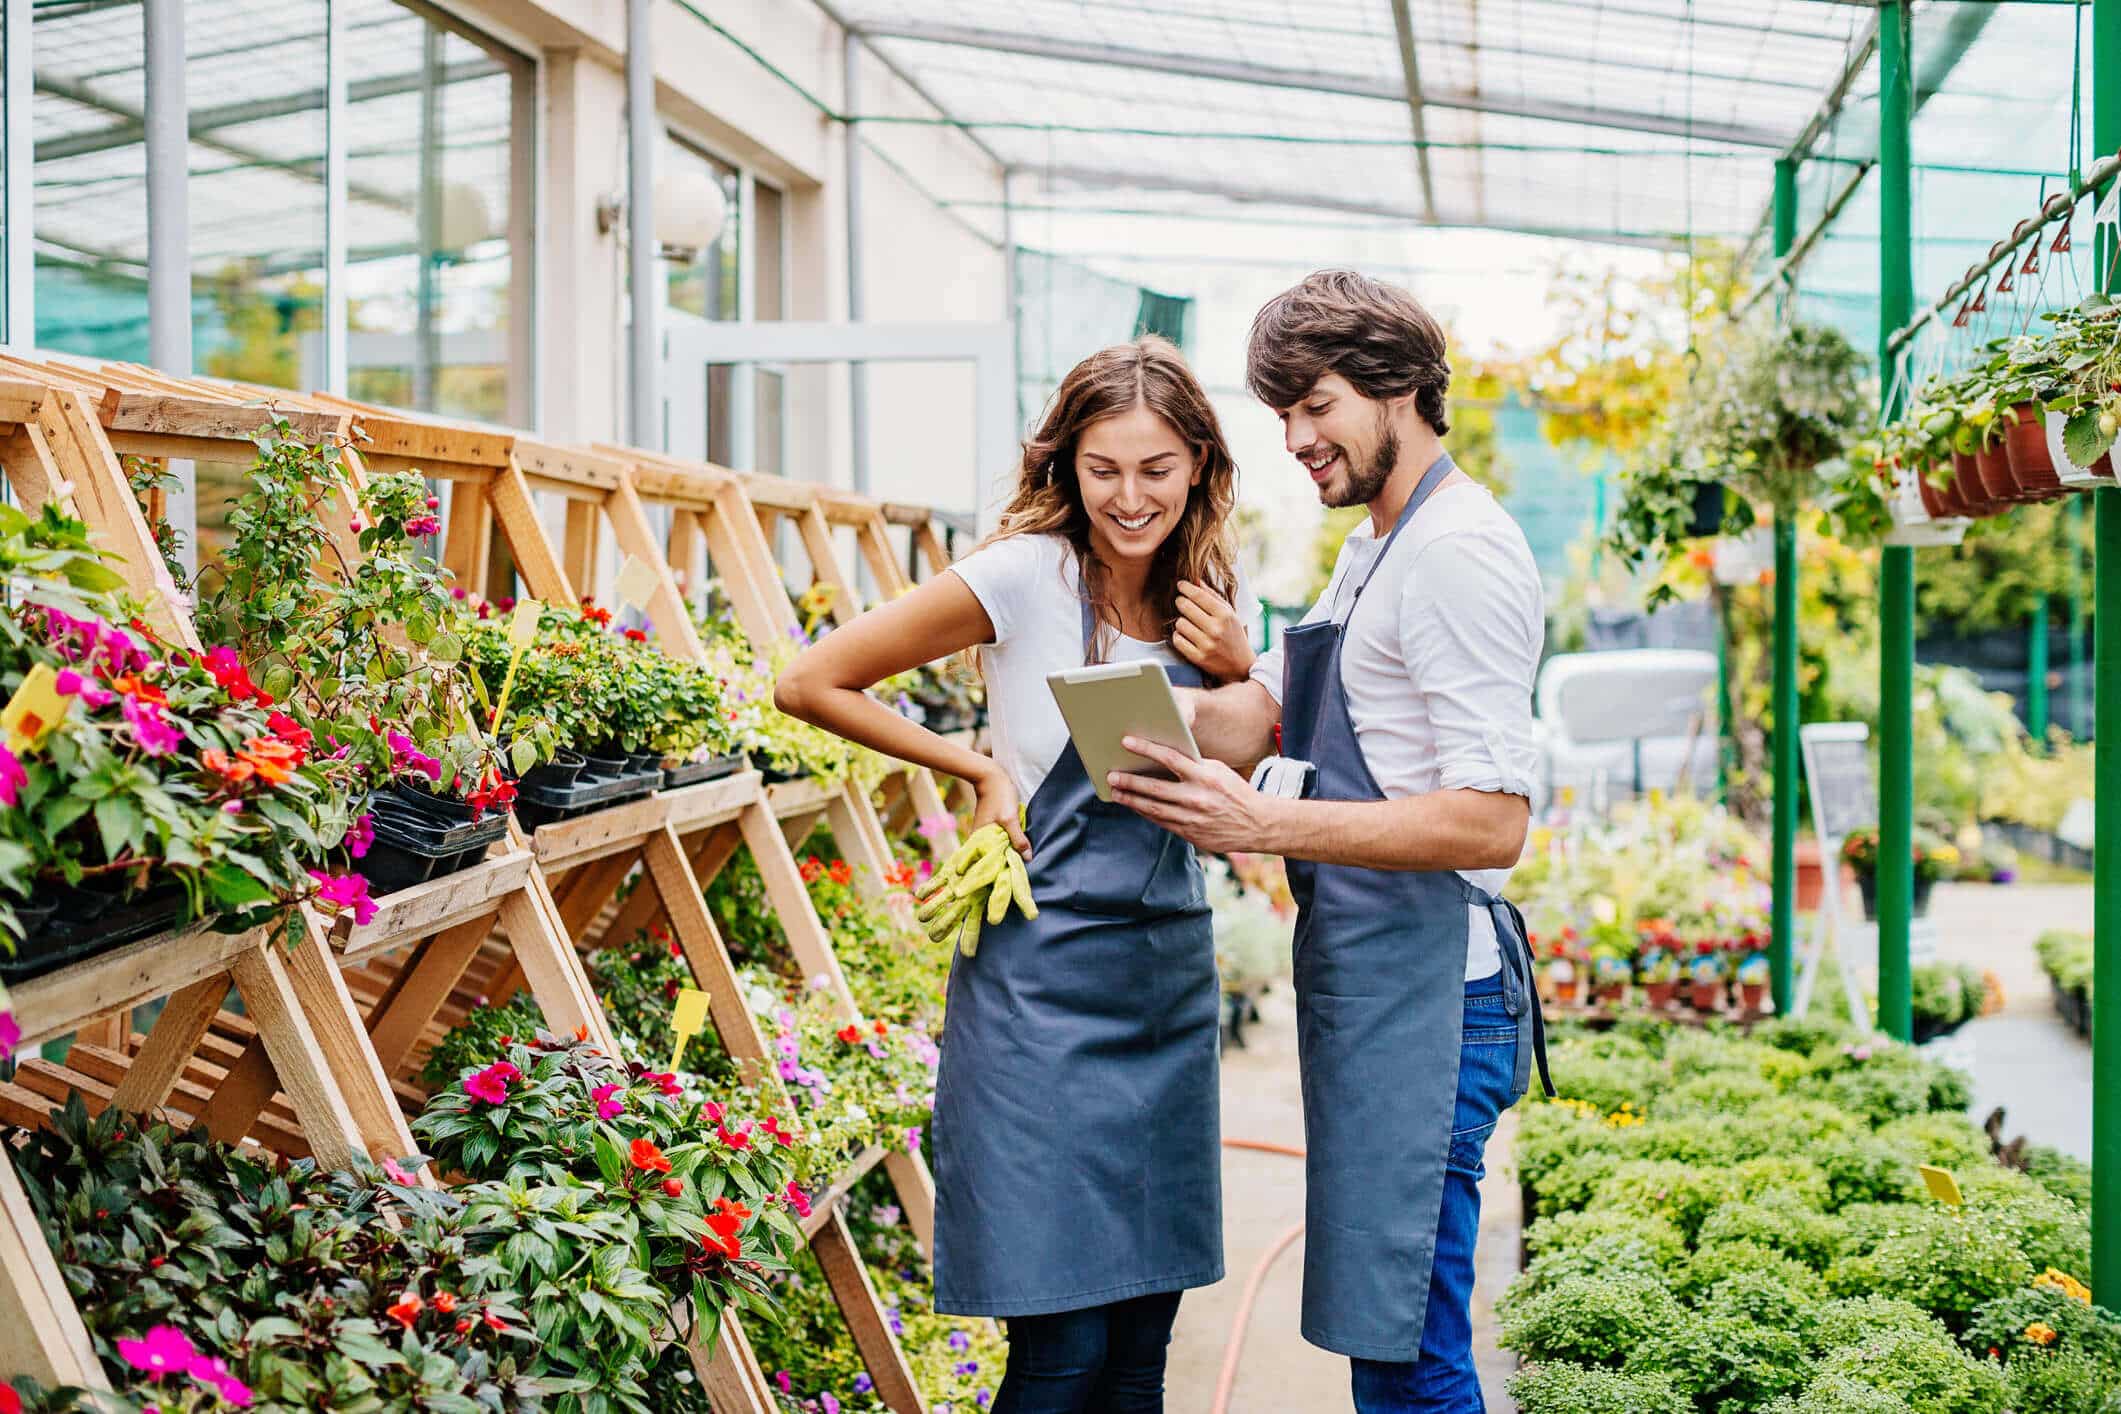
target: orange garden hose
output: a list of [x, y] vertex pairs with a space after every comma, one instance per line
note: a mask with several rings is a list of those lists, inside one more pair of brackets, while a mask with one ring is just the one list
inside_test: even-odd
[[[1251, 1313], [1268, 1273], [1281, 1254], [1304, 1235], [1305, 1226], [1301, 1222], [1280, 1235], [1257, 1262], [1248, 1277], [1235, 1316], [1209, 1414], [1228, 1414]], [[1223, 1147], [1301, 1158], [1306, 1156], [1305, 1148], [1263, 1140], [1224, 1138]]]

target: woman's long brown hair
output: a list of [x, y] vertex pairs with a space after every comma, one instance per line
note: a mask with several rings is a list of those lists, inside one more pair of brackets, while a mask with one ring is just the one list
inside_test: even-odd
[[1038, 429], [1024, 445], [1018, 481], [990, 541], [1023, 534], [1056, 534], [1065, 538], [1075, 550], [1081, 584], [1101, 626], [1092, 658], [1104, 659], [1105, 626], [1119, 622], [1103, 566], [1093, 548], [1089, 518], [1081, 496], [1074, 460], [1082, 435], [1094, 423], [1143, 404], [1169, 424], [1192, 451], [1201, 479], [1191, 489], [1180, 524], [1159, 546], [1147, 583], [1147, 597], [1163, 636], [1168, 639], [1178, 619], [1178, 582], [1183, 579], [1208, 586], [1227, 600], [1235, 600], [1236, 576], [1230, 521], [1235, 504], [1235, 467], [1211, 403], [1176, 347], [1153, 335], [1102, 350], [1074, 366], [1058, 388]]

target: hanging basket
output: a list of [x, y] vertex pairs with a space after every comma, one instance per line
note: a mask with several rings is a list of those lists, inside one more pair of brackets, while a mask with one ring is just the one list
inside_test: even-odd
[[2048, 411], [2044, 417], [2044, 430], [2047, 449], [2059, 483], [2066, 490], [2080, 490], [2115, 484], [2115, 475], [2111, 453], [2104, 454], [2088, 468], [2080, 467], [2071, 462], [2065, 449], [2064, 432], [2068, 418], [2060, 412]]
[[2021, 491], [2028, 499], [2042, 501], [2056, 499], [2065, 494], [2049, 449], [2043, 411], [2037, 404], [2026, 402], [2009, 409], [2012, 420], [2004, 431], [2003, 446], [2011, 473]]
[[1940, 488], [1929, 483], [1925, 468], [1912, 469], [1896, 466], [1887, 501], [1894, 527], [1885, 536], [1888, 545], [1927, 546], [1957, 544], [1963, 537], [1968, 523], [1959, 507], [1960, 485], [1955, 471], [1948, 486]]
[[1688, 537], [1699, 538], [1715, 536], [1721, 533], [1725, 517], [1726, 499], [1722, 482], [1699, 482], [1694, 489], [1691, 514], [1687, 530]]

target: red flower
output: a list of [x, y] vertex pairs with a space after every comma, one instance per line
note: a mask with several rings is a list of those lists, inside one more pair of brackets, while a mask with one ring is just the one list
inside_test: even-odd
[[586, 1024], [576, 1026], [574, 1035], [577, 1042], [586, 1042], [588, 1038], [589, 1029]]
[[737, 1150], [749, 1150], [752, 1146], [746, 1129], [742, 1128], [732, 1130], [725, 1125], [718, 1126], [718, 1137], [731, 1148]]
[[816, 882], [823, 873], [823, 866], [815, 856], [810, 856], [803, 861], [800, 867], [800, 873], [803, 881], [807, 884]]
[[268, 717], [268, 725], [274, 736], [306, 751], [312, 744], [313, 734], [310, 730], [301, 726], [296, 720], [282, 712], [275, 711]]
[[417, 1317], [424, 1308], [424, 1303], [417, 1294], [412, 1294], [387, 1309], [385, 1313], [387, 1317], [398, 1322], [406, 1329], [411, 1330]]
[[861, 1039], [860, 1029], [851, 1023], [836, 1032], [837, 1039], [846, 1044], [857, 1044]]
[[432, 1303], [434, 1310], [443, 1316], [454, 1314], [458, 1299], [451, 1293], [445, 1291], [437, 1294]]
[[873, 1029], [876, 1035], [880, 1037], [884, 1036], [888, 1034], [888, 1029], [887, 1025], [883, 1020], [879, 1019], [873, 1023]]
[[645, 1138], [637, 1138], [632, 1141], [630, 1151], [630, 1161], [637, 1170], [648, 1172], [670, 1173], [672, 1168], [671, 1162], [653, 1142]]
[[748, 1208], [724, 1196], [716, 1199], [706, 1221], [713, 1236], [706, 1245], [717, 1249], [732, 1260], [741, 1259], [741, 1247], [737, 1234], [752, 1215]]
[[461, 1337], [469, 1333], [473, 1327], [473, 1322], [469, 1317], [458, 1319], [454, 1328], [455, 1334]]
[[669, 943], [669, 955], [675, 959], [682, 959], [684, 955], [683, 949], [680, 943], [674, 940]]
[[665, 1194], [673, 1199], [682, 1196], [684, 1189], [683, 1181], [672, 1177], [664, 1181], [662, 1188]]
[[625, 628], [622, 636], [627, 640], [633, 642], [646, 642], [648, 636], [645, 631], [637, 628]]
[[675, 1073], [645, 1072], [642, 1077], [643, 1082], [654, 1086], [667, 1097], [677, 1098], [682, 1096], [682, 1087], [678, 1082]]
[[843, 859], [834, 861], [830, 867], [830, 877], [835, 884], [846, 886], [851, 882], [852, 876], [851, 866]]
[[507, 1333], [510, 1329], [506, 1322], [489, 1310], [484, 1314], [483, 1321], [488, 1328], [498, 1332]]

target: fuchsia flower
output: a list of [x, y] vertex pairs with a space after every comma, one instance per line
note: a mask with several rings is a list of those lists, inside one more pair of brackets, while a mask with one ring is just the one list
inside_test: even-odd
[[194, 1360], [187, 1373], [196, 1381], [214, 1388], [226, 1405], [239, 1408], [248, 1407], [253, 1401], [253, 1392], [235, 1377], [221, 1358], [201, 1356]]
[[792, 1181], [786, 1186], [785, 1195], [791, 1209], [799, 1218], [809, 1218], [812, 1213], [812, 1205], [798, 1183]]
[[134, 695], [127, 695], [123, 700], [121, 711], [140, 749], [150, 756], [163, 756], [172, 754], [182, 742], [182, 734], [163, 718], [161, 707]]
[[188, 1372], [199, 1355], [189, 1339], [175, 1327], [164, 1324], [153, 1327], [144, 1339], [120, 1339], [117, 1344], [120, 1355], [132, 1367], [145, 1373], [151, 1381], [159, 1381], [164, 1374]]
[[20, 1026], [12, 1012], [7, 1010], [0, 1010], [0, 1062], [12, 1058], [21, 1039]]
[[439, 784], [441, 770], [439, 761], [420, 752], [411, 738], [397, 731], [387, 733], [387, 740], [392, 752], [392, 769], [394, 773], [413, 771], [426, 775], [432, 783]]
[[409, 537], [418, 537], [436, 534], [441, 530], [441, 523], [438, 517], [430, 514], [417, 517], [406, 521], [405, 532]]
[[654, 1086], [666, 1097], [677, 1098], [682, 1096], [683, 1091], [674, 1073], [647, 1072], [641, 1077], [644, 1082]]
[[608, 1121], [615, 1118], [626, 1110], [624, 1101], [614, 1097], [621, 1087], [614, 1083], [598, 1087], [591, 1092], [591, 1098], [596, 1103], [598, 1120]]
[[368, 895], [368, 880], [357, 874], [330, 875], [311, 868], [308, 872], [318, 885], [317, 901], [335, 911], [352, 910], [355, 926], [364, 926], [373, 919], [377, 911], [377, 905]]
[[726, 1112], [723, 1106], [717, 1102], [708, 1101], [703, 1103], [701, 1112], [704, 1120], [709, 1123], [720, 1124], [725, 1116]]
[[17, 805], [20, 791], [27, 783], [26, 773], [17, 757], [4, 745], [0, 745], [0, 804], [11, 808]]
[[466, 1077], [462, 1083], [462, 1088], [467, 1095], [490, 1105], [506, 1104], [508, 1097], [508, 1079], [501, 1071], [502, 1062]]
[[364, 858], [375, 839], [373, 816], [364, 812], [352, 822], [345, 837], [345, 844], [351, 857], [357, 859]]
[[415, 1176], [391, 1158], [386, 1157], [382, 1163], [382, 1168], [386, 1176], [394, 1183], [410, 1186], [417, 1182]]
[[91, 678], [72, 668], [63, 668], [55, 674], [54, 689], [61, 696], [79, 696], [90, 710], [98, 710], [109, 705], [114, 699], [115, 695]]

